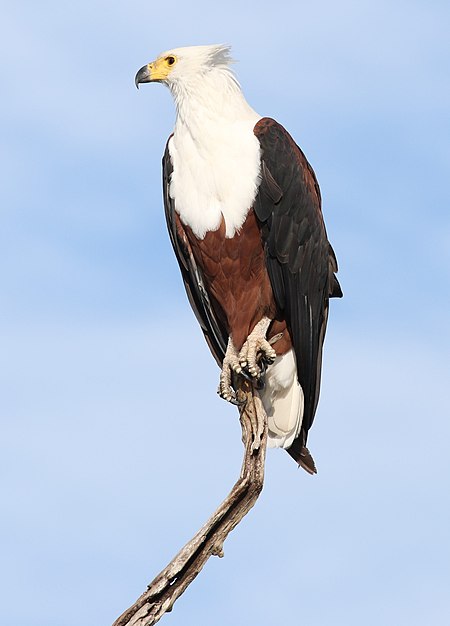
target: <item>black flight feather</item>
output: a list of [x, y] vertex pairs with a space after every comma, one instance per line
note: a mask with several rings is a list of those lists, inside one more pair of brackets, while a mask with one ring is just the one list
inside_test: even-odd
[[[336, 257], [328, 241], [321, 211], [321, 199], [319, 187], [314, 172], [300, 148], [282, 126], [270, 118], [264, 118], [257, 123], [254, 132], [260, 143], [262, 157], [262, 171], [261, 182], [254, 208], [261, 227], [261, 235], [265, 246], [267, 267], [274, 296], [280, 317], [286, 319], [296, 356], [298, 379], [303, 391], [305, 404], [301, 434], [289, 450], [296, 459], [304, 458], [307, 433], [312, 424], [317, 406], [319, 394], [323, 343], [327, 321], [329, 297], [340, 297], [342, 293], [334, 273], [337, 269]], [[273, 189], [279, 189], [280, 193], [275, 194]]]

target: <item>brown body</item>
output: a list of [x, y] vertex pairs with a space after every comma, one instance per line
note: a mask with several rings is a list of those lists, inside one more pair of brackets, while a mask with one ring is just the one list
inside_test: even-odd
[[187, 239], [197, 264], [202, 270], [204, 282], [217, 316], [225, 326], [235, 345], [238, 352], [256, 324], [264, 317], [274, 320], [268, 332], [269, 338], [282, 332], [281, 338], [273, 345], [278, 354], [283, 354], [291, 348], [291, 342], [284, 320], [276, 320], [277, 312], [270, 281], [267, 271], [265, 255], [259, 226], [254, 211], [250, 210], [242, 228], [231, 238], [225, 237], [225, 224], [223, 218], [220, 226], [217, 230], [207, 232], [203, 239], [198, 239], [189, 227], [182, 224], [178, 215], [176, 217], [179, 236]]

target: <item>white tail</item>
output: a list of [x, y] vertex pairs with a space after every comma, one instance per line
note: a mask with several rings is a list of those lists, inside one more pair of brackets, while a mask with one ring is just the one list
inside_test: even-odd
[[292, 349], [285, 354], [276, 358], [275, 362], [268, 367], [265, 377], [265, 388], [259, 392], [268, 418], [268, 447], [276, 447], [289, 448], [294, 440], [300, 434], [304, 408], [304, 398], [302, 389], [298, 382], [295, 357]]

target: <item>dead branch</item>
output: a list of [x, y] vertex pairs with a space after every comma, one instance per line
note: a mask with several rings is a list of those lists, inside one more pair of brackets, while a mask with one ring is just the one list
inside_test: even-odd
[[263, 487], [266, 448], [267, 442], [267, 419], [261, 401], [250, 383], [243, 380], [237, 395], [243, 402], [239, 410], [245, 452], [240, 477], [227, 497], [206, 523], [163, 570], [158, 574], [138, 600], [115, 621], [113, 626], [152, 626], [167, 612], [171, 610], [174, 603], [199, 573], [211, 555], [223, 557], [223, 544], [228, 535], [244, 517], [255, 503]]

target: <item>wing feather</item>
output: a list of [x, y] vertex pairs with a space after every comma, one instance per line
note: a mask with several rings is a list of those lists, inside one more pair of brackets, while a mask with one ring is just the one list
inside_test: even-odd
[[342, 295], [339, 284], [334, 274], [337, 270], [336, 257], [328, 241], [321, 211], [321, 199], [319, 187], [314, 172], [300, 149], [282, 126], [270, 118], [264, 118], [257, 123], [254, 132], [260, 142], [262, 158], [260, 186], [254, 207], [261, 226], [261, 235], [265, 245], [267, 267], [274, 296], [280, 315], [285, 318], [290, 332], [296, 357], [298, 379], [305, 397], [305, 405], [300, 445], [305, 446], [307, 432], [312, 424], [319, 397], [322, 351], [327, 321], [329, 297]]

